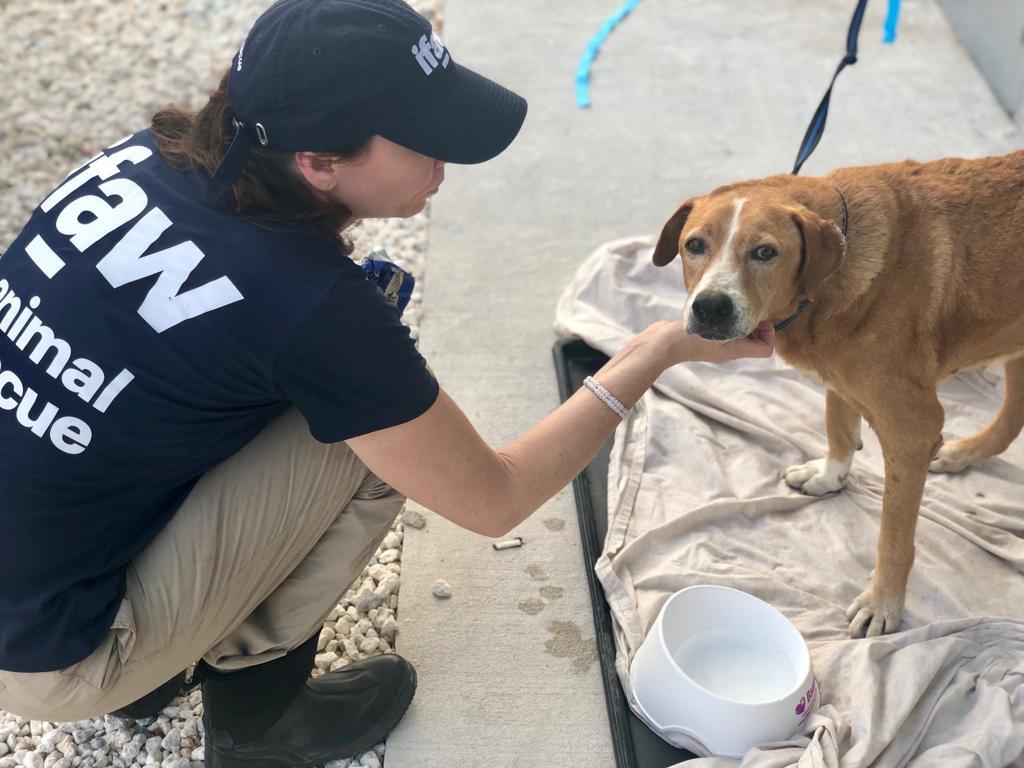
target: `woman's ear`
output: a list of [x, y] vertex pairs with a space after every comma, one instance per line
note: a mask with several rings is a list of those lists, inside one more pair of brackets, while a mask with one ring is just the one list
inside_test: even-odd
[[692, 210], [694, 203], [694, 199], [689, 199], [680, 206], [664, 226], [652, 256], [653, 264], [660, 267], [671, 263], [679, 253], [679, 238], [688, 216]]
[[336, 176], [335, 164], [328, 162], [320, 153], [304, 151], [294, 153], [295, 164], [299, 172], [308, 184], [315, 189], [325, 194], [329, 194], [334, 190], [337, 181]]

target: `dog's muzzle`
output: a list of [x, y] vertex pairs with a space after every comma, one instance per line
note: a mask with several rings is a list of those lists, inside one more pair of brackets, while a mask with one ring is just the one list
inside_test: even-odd
[[724, 341], [737, 338], [737, 314], [733, 300], [726, 293], [711, 291], [703, 291], [693, 301], [687, 324], [688, 333], [710, 340]]

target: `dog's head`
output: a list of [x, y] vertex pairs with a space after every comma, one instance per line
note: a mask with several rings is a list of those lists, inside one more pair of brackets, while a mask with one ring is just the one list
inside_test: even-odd
[[654, 265], [665, 266], [681, 254], [688, 297], [683, 314], [688, 332], [708, 339], [724, 341], [748, 336], [763, 321], [780, 321], [792, 312], [799, 299], [816, 299], [827, 277], [838, 268], [845, 254], [845, 239], [836, 224], [821, 217], [777, 187], [753, 183], [722, 188], [706, 196], [686, 200], [665, 224], [653, 255]]

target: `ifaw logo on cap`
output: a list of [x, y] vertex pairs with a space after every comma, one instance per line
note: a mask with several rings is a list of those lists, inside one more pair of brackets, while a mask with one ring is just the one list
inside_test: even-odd
[[432, 32], [429, 39], [425, 33], [421, 38], [418, 43], [412, 46], [411, 51], [426, 75], [431, 75], [438, 67], [447, 68], [450, 61], [450, 56], [441, 40]]

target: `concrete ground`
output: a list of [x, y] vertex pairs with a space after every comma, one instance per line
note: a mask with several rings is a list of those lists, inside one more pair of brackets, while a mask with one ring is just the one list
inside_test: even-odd
[[[810, 117], [842, 53], [853, 0], [755, 0], [646, 2], [612, 35], [595, 64], [590, 111], [575, 108], [572, 76], [585, 45], [619, 0], [446, 0], [444, 37], [458, 60], [514, 88], [530, 100], [530, 113], [521, 137], [502, 157], [481, 167], [450, 167], [446, 185], [434, 205], [420, 345], [440, 380], [490, 444], [499, 448], [558, 406], [551, 355], [553, 314], [557, 297], [582, 259], [599, 243], [616, 237], [657, 231], [682, 198], [732, 180], [789, 171]], [[567, 488], [520, 527], [525, 547], [505, 552], [429, 513], [425, 530], [406, 529], [397, 647], [421, 672], [415, 705], [387, 743], [387, 768], [503, 768], [515, 766], [611, 766], [613, 761], [572, 494]], [[1024, 144], [933, 0], [907, 0], [896, 45], [880, 45], [884, 2], [872, 3], [861, 36], [861, 62], [845, 71], [836, 86], [827, 134], [803, 173], [810, 176], [838, 166], [893, 160], [998, 154]], [[453, 597], [442, 602], [430, 593], [439, 577], [451, 583]]]

